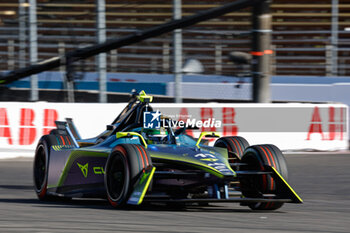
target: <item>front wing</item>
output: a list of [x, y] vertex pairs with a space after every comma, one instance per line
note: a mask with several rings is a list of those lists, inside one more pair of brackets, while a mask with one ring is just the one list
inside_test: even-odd
[[[257, 175], [270, 174], [280, 189], [278, 198], [270, 195], [264, 195], [260, 198], [247, 198], [243, 196], [240, 192], [229, 192], [227, 188], [225, 195], [219, 195], [215, 198], [191, 198], [175, 199], [165, 195], [163, 196], [149, 194], [145, 195], [155, 172], [155, 167], [152, 168], [148, 168], [140, 177], [134, 190], [129, 199], [128, 204], [137, 205], [141, 204], [143, 202], [153, 202], [174, 203], [178, 202], [185, 203], [198, 203], [202, 202], [206, 203], [211, 202], [232, 202], [251, 203], [262, 202], [260, 203], [269, 202], [298, 203], [303, 203], [303, 201], [298, 195], [279, 173], [272, 167], [266, 167], [266, 172], [256, 171], [238, 171], [236, 172], [238, 176], [251, 175]], [[179, 176], [184, 175], [185, 173], [179, 174], [173, 174]]]

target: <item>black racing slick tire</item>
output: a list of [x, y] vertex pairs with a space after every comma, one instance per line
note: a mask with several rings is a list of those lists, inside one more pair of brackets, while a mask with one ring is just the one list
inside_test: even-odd
[[107, 197], [111, 205], [116, 208], [120, 208], [125, 206], [133, 190], [132, 189], [136, 181], [137, 181], [141, 174], [147, 167], [152, 165], [150, 156], [144, 146], [133, 144], [120, 144], [115, 147], [109, 157], [106, 164], [105, 179], [105, 185], [107, 193]]
[[[288, 172], [286, 162], [284, 157], [281, 151], [277, 147], [273, 145], [268, 144], [266, 145], [258, 145], [252, 146], [247, 148], [242, 158], [241, 162], [248, 165], [241, 166], [241, 171], [266, 171], [265, 166], [269, 166], [275, 168], [282, 176], [287, 182], [288, 178]], [[252, 198], [261, 198], [263, 194], [274, 194], [277, 198], [279, 194], [279, 188], [276, 183], [270, 175], [251, 175], [247, 176], [242, 176], [240, 179], [240, 184], [243, 197]], [[266, 202], [262, 203], [251, 203], [247, 205], [254, 210], [275, 210], [280, 208], [284, 203], [276, 202]]]
[[238, 136], [232, 136], [230, 137], [222, 137], [217, 140], [214, 145], [214, 147], [218, 147], [225, 148], [229, 151], [227, 152], [233, 152], [231, 153], [229, 153], [229, 158], [234, 158], [235, 160], [235, 156], [231, 154], [234, 153], [240, 160], [243, 155], [246, 148], [249, 147], [249, 143], [248, 142], [245, 138]]
[[50, 149], [52, 145], [55, 145], [55, 137], [51, 135], [44, 135], [46, 136], [42, 136], [38, 143], [35, 153], [34, 161], [33, 166], [33, 173], [34, 189], [37, 195], [39, 200], [47, 200], [48, 196], [47, 191], [47, 187], [48, 173], [50, 154]]

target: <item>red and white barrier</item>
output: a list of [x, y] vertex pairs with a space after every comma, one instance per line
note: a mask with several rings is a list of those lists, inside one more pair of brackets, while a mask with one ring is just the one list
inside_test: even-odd
[[[221, 121], [221, 128], [213, 125], [206, 126], [197, 131], [189, 132], [197, 137], [201, 131], [220, 131], [223, 136], [234, 135], [244, 136], [252, 144], [272, 143], [284, 150], [302, 150], [306, 149], [325, 150], [343, 150], [348, 148], [348, 106], [343, 104], [213, 104], [152, 104], [154, 110], [158, 109], [164, 114], [170, 116], [176, 120], [184, 120], [188, 118], [205, 121], [210, 118]], [[35, 103], [17, 102], [7, 103], [0, 103], [0, 157], [33, 156], [38, 139], [55, 127], [54, 120], [63, 120], [67, 117], [73, 118], [78, 130], [83, 138], [93, 137], [104, 131], [106, 125], [111, 123], [124, 107], [126, 104], [78, 104], [41, 102]]]
[[[222, 122], [222, 127], [216, 127], [212, 125], [205, 127], [200, 131], [217, 131], [221, 132], [222, 136], [242, 136], [246, 138], [251, 145], [256, 144], [274, 144], [283, 150], [341, 150], [348, 149], [348, 109], [347, 105], [341, 104], [205, 104], [174, 104], [170, 106], [165, 104], [156, 105], [162, 112], [171, 116], [176, 119], [185, 119], [187, 114], [191, 119], [195, 118], [204, 121], [210, 118], [214, 118]], [[200, 132], [193, 131], [195, 138]]]

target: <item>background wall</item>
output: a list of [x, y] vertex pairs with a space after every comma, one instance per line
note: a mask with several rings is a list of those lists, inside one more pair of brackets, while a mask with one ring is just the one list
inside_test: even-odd
[[[201, 131], [220, 131], [223, 136], [234, 135], [244, 136], [252, 144], [272, 143], [284, 150], [343, 150], [348, 148], [348, 106], [341, 104], [216, 104], [156, 104], [152, 105], [154, 109], [160, 109], [164, 114], [179, 120], [188, 118], [205, 121], [212, 117], [222, 122], [222, 127], [211, 126], [203, 128], [199, 131], [188, 132], [197, 138]], [[11, 103], [1, 102], [0, 107], [0, 156], [33, 156], [35, 147], [40, 136], [47, 133], [55, 127], [54, 120], [63, 120], [67, 117], [73, 118], [82, 137], [86, 138], [96, 136], [106, 129], [106, 124], [110, 124], [126, 104], [81, 104], [53, 103], [40, 102], [36, 103], [15, 102]]]

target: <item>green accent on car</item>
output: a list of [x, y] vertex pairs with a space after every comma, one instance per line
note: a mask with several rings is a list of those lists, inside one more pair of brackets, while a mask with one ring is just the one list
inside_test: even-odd
[[139, 137], [145, 147], [146, 148], [147, 148], [147, 144], [145, 140], [141, 134], [134, 132], [117, 132], [116, 135], [117, 140], [118, 138], [129, 137], [135, 136]]
[[150, 183], [153, 177], [154, 173], [156, 169], [155, 167], [148, 167], [141, 175], [136, 186], [135, 187], [128, 201], [128, 204], [136, 205], [140, 205], [141, 204], [148, 189]]
[[199, 145], [203, 137], [209, 136], [212, 137], [220, 137], [220, 134], [216, 132], [202, 132], [200, 135], [200, 136], [197, 141], [196, 145], [199, 149], [200, 147]]
[[86, 165], [82, 165], [78, 163], [77, 164], [81, 170], [81, 172], [82, 172], [84, 177], [87, 178], [88, 172], [88, 163], [84, 164]]
[[69, 145], [53, 145], [52, 148], [53, 150], [58, 151], [62, 150], [63, 149], [70, 149], [74, 147], [75, 146]]
[[269, 167], [273, 170], [273, 174], [274, 173], [276, 178], [280, 180], [283, 184], [285, 184], [286, 187], [289, 192], [290, 192], [292, 200], [293, 200], [293, 203], [303, 203], [303, 201], [299, 196], [287, 182], [282, 176], [274, 167]]
[[201, 159], [199, 160], [206, 161], [214, 162], [218, 161], [218, 159], [208, 158], [203, 158], [205, 159]]
[[141, 102], [146, 102], [151, 103], [153, 100], [153, 96], [147, 95], [144, 90], [142, 90], [139, 95], [138, 98]]
[[142, 192], [141, 197], [138, 204], [141, 204], [148, 188], [151, 181], [153, 177], [154, 173], [156, 169], [154, 166], [151, 171], [151, 175], [150, 173], [145, 184], [145, 186]]
[[105, 174], [104, 168], [102, 167], [93, 167], [94, 174], [101, 175], [101, 174]]
[[0, 80], [0, 83], [5, 83], [7, 81], [5, 80]]

